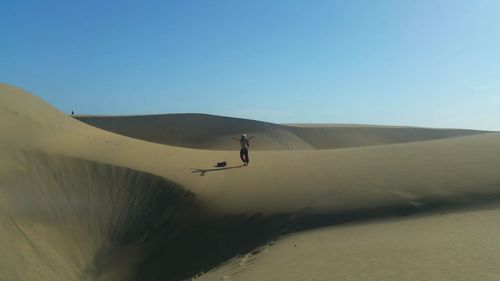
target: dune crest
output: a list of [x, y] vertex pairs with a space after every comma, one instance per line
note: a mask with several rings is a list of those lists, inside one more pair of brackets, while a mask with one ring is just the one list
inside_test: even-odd
[[165, 115], [118, 116], [76, 116], [75, 118], [92, 126], [130, 137], [162, 144], [192, 148], [218, 150], [227, 150], [234, 149], [235, 143], [230, 138], [239, 137], [243, 132], [254, 137], [253, 150], [305, 150], [341, 148], [380, 145], [439, 139], [488, 133], [486, 131], [451, 129], [436, 129], [409, 127], [374, 126], [356, 125], [343, 125], [339, 126], [329, 125], [302, 126], [298, 125], [282, 125], [253, 120], [202, 114], [167, 114]]

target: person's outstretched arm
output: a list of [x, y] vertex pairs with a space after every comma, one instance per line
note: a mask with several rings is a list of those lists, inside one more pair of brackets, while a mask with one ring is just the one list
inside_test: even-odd
[[250, 140], [254, 138], [254, 136], [250, 136], [252, 137], [247, 138], [247, 140]]
[[231, 138], [236, 141], [240, 141], [241, 140], [233, 137]]

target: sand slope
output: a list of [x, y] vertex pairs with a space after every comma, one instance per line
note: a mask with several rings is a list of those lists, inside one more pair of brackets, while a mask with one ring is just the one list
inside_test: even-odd
[[[388, 277], [392, 267], [368, 266], [362, 271], [324, 269], [322, 259], [338, 265], [353, 263], [368, 264], [375, 259], [390, 264], [400, 259], [397, 253], [382, 256], [362, 254], [390, 249], [394, 242], [381, 240], [391, 228], [400, 246], [407, 244], [407, 235], [415, 235], [415, 246], [434, 239], [450, 241], [438, 256], [431, 255], [432, 242], [420, 253], [405, 255], [408, 264], [424, 263], [418, 270], [426, 270], [425, 280], [447, 280], [456, 277], [452, 271], [430, 266], [447, 255], [467, 255], [457, 261], [457, 268], [480, 254], [489, 242], [457, 252], [451, 246], [485, 239], [475, 229], [479, 227], [492, 233], [496, 231], [490, 220], [478, 220], [476, 225], [470, 225], [471, 208], [496, 204], [500, 190], [500, 133], [485, 133], [454, 137], [452, 133], [443, 138], [430, 140], [426, 130], [408, 132], [426, 140], [382, 145], [319, 150], [308, 148], [295, 151], [251, 151], [251, 166], [240, 167], [237, 150], [217, 150], [195, 149], [155, 143], [120, 135], [93, 127], [67, 116], [28, 93], [7, 85], [0, 85], [0, 130], [8, 133], [0, 135], [0, 249], [11, 257], [0, 259], [0, 280], [182, 280], [217, 267], [222, 269], [201, 278], [217, 278], [228, 275], [234, 279], [251, 280], [256, 276], [272, 276], [272, 280], [291, 280], [290, 276], [309, 276], [308, 280], [363, 280], [358, 274], [365, 274], [367, 280], [374, 276]], [[241, 274], [234, 274], [234, 260], [277, 239], [276, 255], [261, 255], [263, 263], [250, 263]], [[443, 236], [454, 232], [458, 224], [433, 218], [438, 212], [467, 209], [460, 218], [463, 233], [468, 235], [446, 240]], [[344, 252], [311, 254], [316, 250], [345, 245], [342, 241], [356, 233], [356, 238]], [[316, 232], [300, 232], [323, 226], [332, 238], [316, 240]], [[393, 140], [400, 135], [371, 126], [372, 132]], [[432, 228], [434, 224], [442, 227], [420, 241], [418, 229]], [[308, 246], [297, 252], [288, 245], [298, 236]], [[214, 169], [213, 165], [222, 159], [229, 162], [228, 169]], [[310, 146], [318, 131], [310, 131], [309, 140], [303, 135], [299, 138]], [[496, 276], [495, 268], [481, 267], [485, 277]], [[199, 131], [196, 126], [187, 125], [185, 135], [192, 135]], [[271, 134], [279, 134], [282, 126], [269, 124]], [[345, 222], [357, 222], [359, 229], [342, 227]], [[298, 126], [288, 126], [287, 132], [295, 137], [307, 131], [289, 133]], [[281, 256], [289, 256], [304, 263], [301, 267]], [[468, 280], [484, 276], [471, 269]], [[395, 217], [405, 217], [388, 223], [377, 221]], [[395, 274], [404, 274], [406, 266], [394, 269]], [[239, 120], [231, 129], [236, 132], [244, 121]], [[499, 256], [493, 251], [490, 257], [494, 262]], [[408, 274], [407, 280], [421, 276]], [[296, 268], [285, 273], [285, 267]], [[418, 218], [425, 213], [429, 218]]]
[[438, 215], [386, 221], [374, 223], [358, 224], [324, 228], [307, 231], [284, 237], [257, 250], [235, 258], [225, 264], [195, 280], [351, 280], [355, 281], [382, 280], [500, 280], [500, 270], [497, 265], [500, 261], [500, 250], [498, 240], [500, 212], [496, 210], [476, 210], [478, 211], [443, 213]]
[[229, 150], [237, 148], [238, 144], [230, 139], [234, 137], [238, 138], [242, 133], [246, 133], [250, 136], [256, 136], [251, 145], [253, 150], [302, 150], [339, 148], [378, 145], [437, 139], [487, 133], [483, 131], [452, 129], [438, 129], [399, 127], [352, 125], [334, 126], [319, 126], [281, 125], [252, 120], [201, 114], [169, 114], [167, 115], [124, 116], [76, 116], [77, 119], [93, 126], [116, 133], [135, 138], [163, 144], [185, 147], [206, 149]]

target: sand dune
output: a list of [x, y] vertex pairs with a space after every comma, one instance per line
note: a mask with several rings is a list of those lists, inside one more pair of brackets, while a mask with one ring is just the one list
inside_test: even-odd
[[230, 138], [238, 138], [243, 133], [256, 137], [253, 143], [253, 150], [298, 150], [327, 149], [377, 145], [428, 140], [487, 133], [485, 131], [450, 129], [436, 129], [405, 127], [373, 126], [359, 125], [322, 125], [282, 125], [252, 120], [201, 114], [168, 114], [166, 115], [124, 116], [76, 116], [77, 119], [93, 126], [116, 133], [135, 138], [163, 144], [185, 147], [205, 149], [230, 150], [238, 146]]
[[500, 270], [497, 266], [500, 261], [500, 250], [497, 239], [500, 228], [498, 221], [500, 214], [499, 209], [443, 213], [438, 215], [366, 223], [323, 228], [306, 231], [281, 238], [245, 255], [241, 255], [195, 280], [354, 280], [358, 281], [377, 280], [499, 280]]
[[[0, 280], [184, 280], [208, 271], [199, 279], [273, 280], [460, 280], [457, 271], [467, 280], [495, 280], [499, 275], [493, 264], [500, 258], [499, 251], [488, 251], [487, 260], [476, 258], [495, 245], [492, 236], [498, 230], [493, 223], [498, 214], [496, 206], [500, 189], [500, 134], [466, 130], [440, 130], [413, 128], [278, 125], [269, 123], [204, 115], [170, 115], [98, 119], [101, 130], [69, 117], [37, 98], [19, 89], [3, 84], [0, 88], [0, 129], [7, 134], [0, 135], [0, 249], [11, 258], [0, 258]], [[227, 138], [243, 129], [256, 137], [249, 167], [241, 167], [236, 146]], [[215, 169], [212, 165], [221, 160], [229, 161], [229, 169]]]

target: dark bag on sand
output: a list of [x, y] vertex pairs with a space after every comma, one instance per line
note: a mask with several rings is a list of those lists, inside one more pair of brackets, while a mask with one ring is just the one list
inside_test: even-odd
[[227, 166], [227, 162], [225, 161], [221, 162], [220, 162], [216, 164], [216, 167], [223, 167]]

